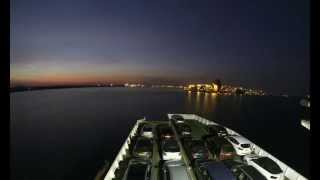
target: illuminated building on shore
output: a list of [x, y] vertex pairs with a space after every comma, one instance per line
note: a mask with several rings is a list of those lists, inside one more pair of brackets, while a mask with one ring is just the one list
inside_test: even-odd
[[215, 93], [223, 95], [234, 95], [239, 94], [240, 91], [242, 95], [248, 95], [259, 96], [266, 95], [266, 93], [265, 92], [261, 90], [253, 89], [246, 88], [239, 86], [222, 85], [220, 89], [218, 85], [214, 83], [210, 84], [190, 84], [185, 87], [184, 90], [191, 92], [202, 92]]
[[133, 84], [125, 83], [124, 85], [125, 87], [136, 88], [142, 88], [146, 86], [143, 84]]
[[214, 83], [210, 84], [189, 84], [186, 88], [185, 86], [185, 90], [189, 91], [198, 92], [218, 92], [218, 85]]

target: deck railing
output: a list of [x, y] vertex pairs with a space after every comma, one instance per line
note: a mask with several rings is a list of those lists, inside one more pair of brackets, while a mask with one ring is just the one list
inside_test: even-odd
[[[251, 141], [250, 142], [252, 143], [254, 151], [254, 153], [260, 156], [266, 156], [275, 161], [280, 167], [283, 170], [284, 174], [284, 179], [293, 180], [307, 180], [307, 178], [306, 178], [290, 167], [263, 149]], [[213, 122], [194, 114], [177, 114], [175, 115], [180, 115], [185, 119], [195, 120], [203, 124], [208, 125], [220, 125], [217, 123]], [[227, 128], [226, 128], [229, 134], [239, 135], [242, 136], [242, 135], [238, 133], [231, 129]], [[171, 116], [175, 114], [168, 114], [169, 119], [171, 119]]]
[[104, 176], [104, 180], [112, 180], [115, 176], [115, 172], [116, 170], [119, 166], [119, 162], [122, 161], [127, 152], [126, 152], [129, 148], [130, 140], [131, 142], [131, 137], [135, 136], [136, 133], [140, 123], [146, 120], [144, 117], [143, 119], [137, 120], [137, 121], [131, 131], [129, 135], [122, 146], [119, 152], [114, 160], [105, 177]]

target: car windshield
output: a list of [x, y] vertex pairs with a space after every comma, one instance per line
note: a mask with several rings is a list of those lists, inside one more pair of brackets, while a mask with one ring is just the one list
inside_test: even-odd
[[174, 140], [170, 141], [172, 140], [168, 141], [165, 141], [164, 146], [164, 151], [169, 152], [177, 152], [181, 151], [179, 149], [179, 147], [176, 141]]
[[130, 166], [128, 172], [127, 180], [129, 180], [144, 179], [145, 178], [145, 174], [147, 169], [147, 165], [145, 164], [134, 164]]
[[246, 172], [246, 174], [248, 174], [255, 180], [267, 180], [259, 171], [254, 168], [255, 167], [244, 165], [246, 166], [239, 167], [243, 170], [242, 171]]
[[145, 127], [144, 126], [143, 131], [147, 132], [151, 132], [152, 131], [152, 127]]
[[274, 161], [267, 157], [261, 157], [257, 159], [253, 159], [253, 161], [266, 170], [273, 174], [277, 174], [282, 173], [282, 170], [281, 169]]
[[229, 137], [229, 140], [234, 143], [238, 145], [239, 143], [237, 140], [232, 137]]
[[222, 133], [226, 132], [225, 128], [220, 126], [209, 126], [209, 130], [210, 129], [214, 131], [216, 131]]
[[172, 119], [179, 120], [183, 120], [183, 117], [178, 115], [174, 115], [173, 114]]
[[250, 144], [241, 144], [241, 147], [245, 148], [249, 148], [250, 146]]
[[137, 143], [137, 148], [145, 147], [149, 147], [153, 145], [152, 144], [150, 140], [146, 139], [139, 139]]
[[217, 126], [215, 127], [218, 132], [226, 132], [225, 128], [220, 126]]

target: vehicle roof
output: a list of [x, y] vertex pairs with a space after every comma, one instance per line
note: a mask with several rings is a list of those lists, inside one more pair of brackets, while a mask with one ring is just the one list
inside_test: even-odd
[[128, 168], [127, 180], [143, 179], [145, 178], [145, 174], [148, 167], [148, 164], [140, 163], [135, 163], [131, 164]]
[[180, 123], [176, 125], [180, 128], [189, 128], [191, 127], [187, 124], [183, 123]]
[[154, 127], [150, 124], [146, 124], [143, 126], [143, 130], [145, 128], [150, 128]]
[[210, 125], [207, 127], [212, 128], [213, 128], [217, 130], [222, 130], [226, 131], [226, 128], [220, 125]]
[[256, 154], [247, 154], [249, 155], [245, 155], [244, 158], [251, 159], [256, 159], [260, 157], [264, 157], [262, 156], [260, 156]]
[[267, 180], [261, 173], [252, 166], [248, 165], [245, 165], [238, 167], [244, 171], [242, 172], [244, 172], [252, 178], [252, 179], [257, 180]]
[[150, 160], [148, 160], [141, 158], [134, 158], [132, 159], [131, 159], [129, 163], [132, 164], [140, 163], [143, 164], [150, 164], [151, 163]]
[[137, 147], [144, 146], [148, 146], [152, 145], [152, 140], [147, 138], [141, 137], [140, 136], [137, 140], [136, 145]]
[[175, 114], [171, 116], [171, 119], [175, 118], [184, 119], [183, 116]]
[[185, 165], [180, 161], [173, 161], [165, 164], [167, 165], [169, 171], [170, 177], [170, 179], [175, 180], [191, 180], [191, 179], [187, 171], [187, 169]]
[[149, 138], [146, 138], [146, 137], [141, 136], [137, 138], [137, 141], [153, 141]]
[[269, 172], [273, 174], [277, 174], [282, 173], [282, 171], [278, 164], [268, 157], [261, 157], [251, 160], [253, 161], [257, 164], [262, 167]]
[[178, 165], [181, 166], [185, 166], [184, 162], [181, 160], [167, 160], [169, 161], [165, 161], [164, 165], [169, 166], [174, 166]]
[[211, 161], [206, 161], [208, 162], [204, 162], [200, 164], [207, 169], [208, 175], [214, 179], [225, 180], [236, 180], [236, 179], [233, 174], [231, 170], [227, 168], [225, 164], [223, 162]]
[[241, 144], [251, 144], [251, 142], [247, 139], [241, 136], [233, 135], [232, 136], [228, 136], [234, 138], [235, 139]]
[[163, 141], [162, 139], [162, 144], [171, 144], [169, 145], [174, 144], [178, 144], [177, 141], [178, 140], [172, 139], [164, 139]]

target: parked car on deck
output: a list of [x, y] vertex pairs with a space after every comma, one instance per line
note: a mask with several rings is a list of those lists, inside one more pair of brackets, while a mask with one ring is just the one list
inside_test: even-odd
[[153, 127], [150, 125], [147, 124], [142, 127], [144, 128], [142, 128], [140, 133], [142, 137], [143, 136], [149, 138], [153, 138]]
[[180, 160], [181, 158], [181, 154], [179, 146], [176, 140], [174, 139], [164, 139], [161, 144], [162, 155], [162, 159], [165, 160]]
[[247, 139], [241, 136], [235, 135], [230, 135], [225, 137], [233, 146], [236, 151], [237, 154], [241, 156], [251, 154], [253, 150], [252, 147], [251, 142]]
[[153, 140], [148, 138], [143, 137], [139, 137], [137, 140], [132, 153], [134, 157], [145, 158], [150, 158], [152, 157], [153, 147]]
[[209, 152], [207, 148], [202, 140], [193, 140], [189, 141], [186, 141], [185, 144], [185, 148], [191, 159], [191, 160], [200, 159], [208, 159], [209, 157]]
[[237, 178], [239, 180], [267, 180], [267, 178], [262, 175], [259, 171], [252, 166], [248, 165], [243, 165], [241, 166], [235, 167], [231, 169], [234, 174]]
[[269, 180], [282, 180], [283, 178], [283, 172], [279, 165], [271, 159], [269, 157], [263, 156], [254, 155], [252, 154], [253, 155], [248, 155], [244, 156], [244, 160], [247, 164], [252, 166], [256, 169]]
[[170, 124], [162, 124], [157, 126], [158, 137], [162, 140], [168, 138], [172, 138], [174, 137], [174, 133], [172, 129], [169, 125]]
[[177, 129], [177, 130], [180, 135], [185, 137], [186, 136], [191, 136], [191, 127], [189, 125], [182, 123], [180, 123], [176, 125]]
[[232, 144], [223, 137], [215, 136], [204, 136], [203, 139], [208, 149], [214, 157], [215, 160], [223, 160], [232, 159], [236, 156], [237, 156], [236, 152]]
[[208, 125], [207, 128], [207, 130], [210, 135], [219, 136], [227, 136], [228, 134], [226, 128], [222, 126], [218, 125]]
[[223, 162], [233, 173], [237, 179], [238, 180], [267, 180], [259, 171], [252, 166], [250, 165], [245, 164], [243, 161], [228, 160], [224, 160]]
[[162, 180], [191, 180], [191, 178], [188, 173], [187, 170], [187, 168], [183, 161], [179, 160], [178, 161], [174, 160], [172, 161], [167, 161], [163, 164], [161, 174]]
[[151, 172], [151, 162], [143, 159], [131, 159], [129, 162], [128, 166], [122, 179], [123, 180], [138, 180], [136, 179], [143, 180], [150, 180]]
[[184, 123], [184, 118], [180, 115], [172, 115], [171, 118], [175, 123]]
[[194, 169], [197, 179], [198, 180], [236, 180], [236, 178], [233, 174], [231, 170], [222, 162], [221, 161], [205, 160], [196, 160], [195, 162]]

